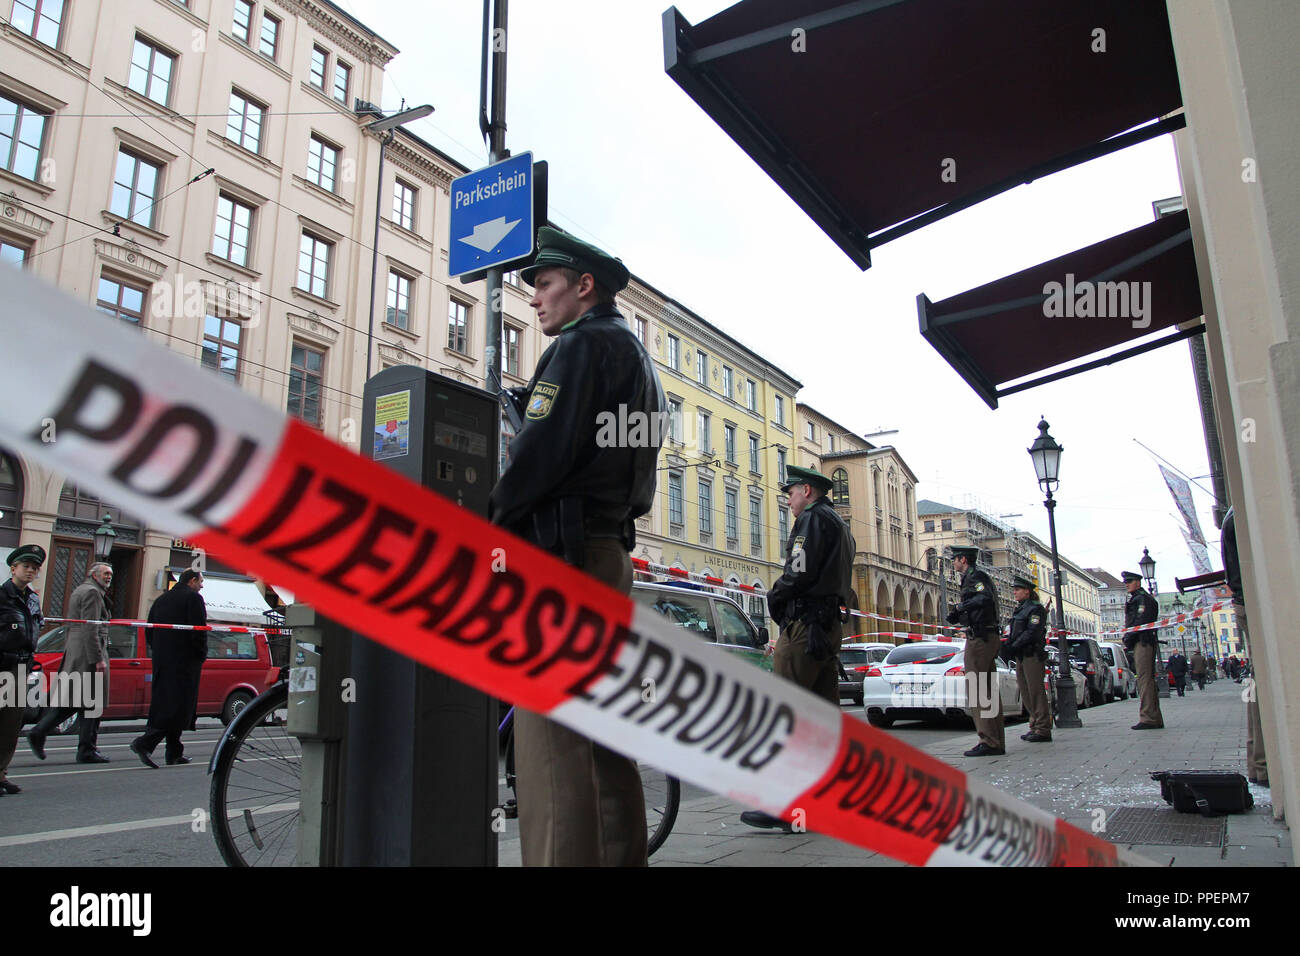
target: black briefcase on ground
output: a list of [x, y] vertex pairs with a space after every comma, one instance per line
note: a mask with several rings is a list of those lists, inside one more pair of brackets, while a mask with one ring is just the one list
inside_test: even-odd
[[1254, 806], [1246, 778], [1242, 774], [1228, 771], [1159, 771], [1151, 773], [1151, 778], [1160, 782], [1162, 798], [1180, 812], [1198, 813], [1206, 817], [1249, 810]]

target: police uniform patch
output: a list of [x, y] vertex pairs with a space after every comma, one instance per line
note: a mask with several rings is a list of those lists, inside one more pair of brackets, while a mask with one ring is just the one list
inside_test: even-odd
[[801, 535], [795, 537], [791, 550], [792, 554], [801, 551], [806, 537]]
[[1041, 618], [1036, 614], [1030, 616], [1030, 625], [1035, 625], [1040, 624]]
[[527, 406], [526, 419], [538, 420], [546, 417], [550, 414], [560, 386], [545, 382], [538, 382], [534, 387]]
[[975, 591], [983, 591], [985, 586], [981, 583], [977, 583], [975, 586]]

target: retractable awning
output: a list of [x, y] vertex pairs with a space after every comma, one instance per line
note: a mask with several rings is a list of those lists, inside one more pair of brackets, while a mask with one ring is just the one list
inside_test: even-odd
[[870, 266], [870, 249], [1009, 188], [1183, 126], [1181, 95], [1164, 0], [745, 0], [694, 26], [672, 7], [662, 15], [666, 71], [804, 210], [862, 269]]
[[[917, 297], [921, 333], [992, 408], [1000, 397], [1136, 355], [1203, 332], [1202, 306], [1187, 211], [1181, 212], [933, 304], [924, 294]], [[1058, 368], [1096, 353], [1109, 353], [1091, 361]], [[1178, 331], [1154, 338], [1153, 334], [1177, 326]], [[1056, 371], [1018, 382], [1047, 368]], [[1130, 348], [1107, 352], [1138, 341]]]
[[221, 578], [205, 575], [203, 587], [200, 592], [204, 600], [209, 623], [228, 623], [250, 625], [265, 625], [269, 622], [264, 612], [270, 609], [259, 588], [252, 581]]

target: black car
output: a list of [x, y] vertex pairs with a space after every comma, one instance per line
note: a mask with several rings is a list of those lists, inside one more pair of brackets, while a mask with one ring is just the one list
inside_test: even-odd
[[1077, 664], [1087, 680], [1090, 703], [1095, 706], [1111, 701], [1116, 697], [1111, 668], [1106, 661], [1098, 642], [1094, 638], [1070, 637], [1069, 642], [1071, 659]]

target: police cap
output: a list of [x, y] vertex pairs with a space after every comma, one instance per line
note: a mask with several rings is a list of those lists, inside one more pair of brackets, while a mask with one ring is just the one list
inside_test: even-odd
[[972, 547], [952, 547], [953, 559], [961, 557], [966, 558], [972, 566], [977, 563], [979, 554], [979, 549]]
[[8, 554], [7, 564], [11, 567], [19, 561], [29, 561], [39, 566], [43, 565], [46, 559], [46, 551], [38, 545], [20, 545]]
[[533, 263], [519, 271], [525, 282], [535, 286], [535, 275], [542, 269], [554, 267], [571, 268], [580, 274], [590, 273], [598, 283], [611, 293], [619, 292], [627, 286], [630, 274], [621, 260], [588, 243], [560, 230], [545, 225], [538, 230], [537, 252]]
[[1014, 575], [1012, 581], [1013, 588], [1023, 588], [1031, 590], [1035, 590], [1035, 586], [1033, 582], [1026, 578], [1020, 575]]
[[824, 492], [828, 492], [833, 488], [832, 481], [814, 469], [792, 466], [786, 466], [786, 480], [781, 486], [782, 493], [788, 493], [790, 488], [799, 484], [808, 484]]
[[1140, 582], [1143, 580], [1140, 574], [1129, 571], [1125, 571], [1120, 575], [1125, 583], [1132, 581]]

